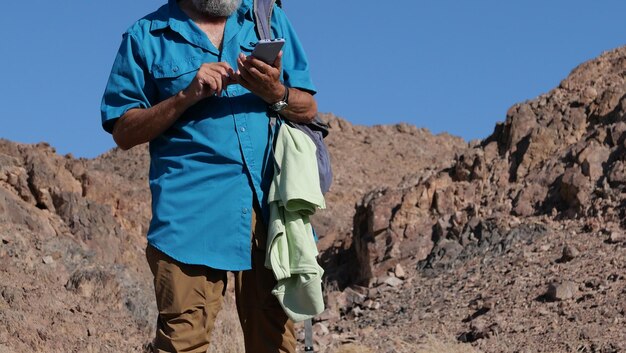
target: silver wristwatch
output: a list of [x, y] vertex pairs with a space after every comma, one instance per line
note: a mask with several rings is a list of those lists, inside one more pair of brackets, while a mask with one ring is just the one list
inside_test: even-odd
[[270, 105], [270, 109], [276, 112], [279, 112], [283, 110], [288, 107], [289, 89], [289, 88], [285, 86], [285, 93], [282, 99]]

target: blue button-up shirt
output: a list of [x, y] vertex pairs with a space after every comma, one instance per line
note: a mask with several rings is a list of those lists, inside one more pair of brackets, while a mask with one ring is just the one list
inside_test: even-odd
[[[152, 218], [148, 234], [148, 243], [182, 263], [205, 265], [213, 268], [229, 270], [244, 270], [250, 268], [251, 215], [254, 196], [264, 209], [263, 213], [267, 218], [266, 197], [273, 171], [270, 143], [272, 132], [265, 102], [240, 85], [229, 85], [222, 97], [212, 97], [204, 100], [189, 109], [165, 132], [150, 142], [151, 163], [149, 177], [152, 196]], [[169, 3], [135, 23], [124, 35], [103, 97], [101, 109], [103, 128], [110, 133], [116, 120], [128, 110], [134, 108], [149, 108], [174, 95], [189, 85], [202, 63], [227, 62], [236, 70], [238, 53], [249, 55], [258, 39], [255, 31], [251, 0], [244, 0], [239, 10], [227, 19], [221, 52], [214, 46], [208, 38], [180, 8], [175, 0], [169, 0]], [[282, 79], [287, 86], [300, 88], [314, 93], [315, 89], [310, 78], [306, 56], [294, 31], [282, 10], [276, 6], [272, 20], [272, 29], [275, 37], [285, 38]]]

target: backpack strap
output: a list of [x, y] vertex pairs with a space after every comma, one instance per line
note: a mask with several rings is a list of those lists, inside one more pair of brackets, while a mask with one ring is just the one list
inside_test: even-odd
[[271, 25], [271, 19], [273, 11], [273, 7], [277, 0], [254, 0], [254, 10], [256, 27], [259, 35], [260, 39], [269, 40], [272, 38]]

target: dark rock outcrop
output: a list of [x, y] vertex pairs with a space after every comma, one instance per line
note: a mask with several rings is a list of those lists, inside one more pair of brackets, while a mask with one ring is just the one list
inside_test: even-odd
[[425, 175], [411, 184], [374, 191], [364, 197], [357, 209], [353, 241], [341, 275], [336, 276], [344, 283], [366, 284], [375, 276], [383, 275], [398, 263], [408, 262], [427, 267], [461, 257], [468, 247], [481, 247], [485, 240], [497, 233], [509, 234], [523, 221], [519, 217], [549, 217], [554, 220], [577, 218], [597, 218], [602, 221], [623, 223], [626, 200], [624, 178], [626, 126], [626, 49], [620, 47], [578, 67], [554, 90], [533, 100], [514, 105], [507, 113], [505, 122], [497, 124], [492, 135], [470, 149], [458, 154], [452, 166]]

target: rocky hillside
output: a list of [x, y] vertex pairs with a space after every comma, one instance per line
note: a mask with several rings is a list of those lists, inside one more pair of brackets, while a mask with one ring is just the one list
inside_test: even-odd
[[[320, 238], [321, 260], [326, 272], [328, 310], [317, 318], [315, 328], [318, 351], [333, 351], [346, 344], [361, 352], [422, 352], [421, 343], [433, 338], [453, 344], [448, 351], [517, 352], [626, 352], [626, 239], [624, 235], [626, 168], [626, 48], [619, 48], [578, 67], [557, 88], [533, 100], [513, 106], [487, 139], [470, 144], [447, 134], [435, 135], [409, 125], [362, 127], [331, 115], [326, 116], [332, 131], [328, 141], [335, 173], [334, 185], [327, 196], [328, 209], [317, 214], [314, 222]], [[151, 277], [144, 260], [145, 236], [150, 215], [147, 181], [148, 157], [145, 145], [125, 152], [114, 149], [92, 161], [59, 155], [47, 144], [24, 145], [0, 139], [0, 352], [142, 352], [152, 333], [155, 314], [151, 289]], [[231, 353], [235, 347], [230, 341], [214, 350]], [[234, 337], [230, 330], [219, 337]]]
[[[114, 149], [93, 160], [76, 159], [71, 156], [59, 156], [48, 144], [26, 145], [0, 140], [0, 311], [0, 353], [5, 348], [11, 352], [44, 351], [67, 352], [89, 347], [90, 351], [141, 351], [151, 336], [155, 314], [151, 289], [151, 277], [144, 258], [145, 238], [150, 215], [150, 198], [147, 181], [149, 159], [145, 145], [127, 151]], [[350, 235], [355, 203], [370, 189], [377, 185], [395, 186], [402, 176], [417, 168], [450, 166], [454, 153], [468, 147], [462, 139], [446, 135], [433, 136], [426, 130], [407, 125], [367, 127], [355, 126], [342, 119], [327, 115], [332, 132], [328, 141], [334, 165], [335, 182], [328, 196], [329, 209], [320, 213], [315, 220], [322, 250], [342, 243]], [[427, 148], [437, 144], [437, 149]]]
[[[59, 156], [47, 145], [22, 145], [0, 140], [0, 305], [0, 352], [50, 351], [55, 352], [86, 351], [132, 351], [127, 348], [140, 349], [153, 327], [152, 315], [154, 311], [147, 295], [151, 289], [148, 272], [143, 263], [144, 237], [139, 236], [141, 219], [145, 219], [146, 194], [118, 174], [105, 172], [94, 167], [94, 162]], [[126, 221], [120, 214], [133, 213], [142, 216], [138, 222]]]
[[395, 188], [380, 188], [369, 193], [358, 206], [352, 251], [354, 263], [350, 263], [350, 283], [366, 283], [373, 275], [388, 271], [401, 259], [409, 259], [425, 268], [445, 267], [466, 248], [490, 241], [479, 237], [482, 230], [515, 223], [545, 214], [555, 221], [574, 218], [588, 220], [590, 230], [597, 231], [598, 224], [607, 223], [621, 225], [626, 215], [626, 193], [626, 49], [622, 48], [607, 53], [597, 59], [580, 66], [554, 90], [533, 100], [515, 105], [508, 110], [505, 122], [497, 124], [493, 134], [471, 148], [457, 155], [452, 166], [410, 180]]
[[[405, 320], [397, 327], [404, 327], [435, 315], [448, 315], [447, 319], [438, 318], [462, 341], [473, 342], [490, 352], [624, 352], [626, 348], [626, 250], [623, 233], [626, 207], [626, 48], [619, 48], [576, 68], [556, 89], [533, 100], [514, 105], [507, 113], [505, 121], [496, 125], [492, 135], [458, 155], [451, 167], [405, 180], [399, 187], [380, 188], [367, 194], [358, 206], [354, 221], [354, 237], [350, 248], [344, 252], [332, 274], [341, 287], [359, 285], [369, 304], [402, 298], [415, 304], [417, 310], [404, 306], [405, 315], [387, 313], [386, 320]], [[363, 309], [363, 304], [347, 303], [341, 299], [341, 311], [350, 312], [347, 308]], [[396, 275], [399, 267], [403, 280], [410, 268], [412, 284], [405, 283]], [[381, 316], [375, 316], [370, 323], [381, 325]], [[377, 292], [377, 288], [385, 290], [396, 287], [391, 294]]]

